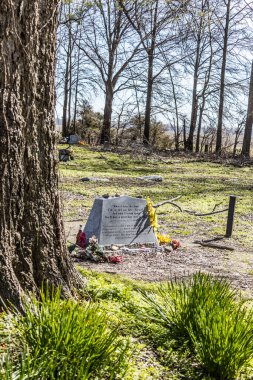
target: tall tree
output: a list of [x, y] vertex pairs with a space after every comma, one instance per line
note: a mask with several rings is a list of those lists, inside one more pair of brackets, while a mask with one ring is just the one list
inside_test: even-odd
[[200, 136], [202, 127], [202, 123], [206, 104], [207, 98], [209, 94], [210, 91], [209, 86], [211, 75], [213, 60], [213, 55], [214, 55], [212, 43], [212, 31], [210, 26], [211, 24], [211, 19], [208, 26], [209, 32], [209, 36], [208, 41], [210, 50], [208, 59], [207, 60], [207, 67], [205, 70], [204, 78], [201, 90], [198, 96], [199, 99], [200, 97], [201, 103], [199, 108], [198, 123], [197, 133], [196, 140], [196, 152], [200, 152]]
[[216, 140], [216, 153], [220, 153], [221, 152], [222, 144], [222, 135], [223, 117], [224, 105], [225, 83], [225, 79], [227, 59], [228, 42], [229, 36], [229, 32], [231, 4], [231, 0], [223, 0], [225, 5], [226, 10], [226, 14], [225, 23], [223, 30], [223, 36], [222, 59], [221, 73], [220, 84], [219, 107], [218, 116], [218, 120]]
[[210, 4], [210, 0], [201, 0], [201, 2], [197, 1], [192, 6], [190, 13], [189, 24], [189, 35], [184, 44], [186, 49], [191, 51], [193, 45], [194, 59], [192, 59], [190, 53], [188, 59], [189, 63], [187, 64], [193, 72], [193, 81], [191, 107], [191, 115], [189, 133], [186, 143], [186, 149], [193, 152], [195, 130], [197, 126], [197, 120], [198, 122], [198, 126], [196, 146], [196, 151], [199, 151], [199, 137], [204, 109], [205, 109], [206, 93], [209, 83], [211, 72], [213, 55], [212, 44], [212, 24], [216, 24], [213, 18], [212, 8], [213, 4]]
[[114, 95], [122, 89], [125, 85], [125, 80], [121, 80], [123, 74], [139, 51], [140, 43], [135, 41], [131, 40], [131, 32], [129, 28], [129, 22], [126, 18], [119, 4], [118, 0], [94, 0], [93, 5], [88, 11], [83, 23], [83, 29], [82, 34], [83, 40], [79, 47], [89, 60], [95, 69], [98, 76], [94, 75], [93, 79], [103, 91], [105, 96], [104, 119], [101, 133], [100, 142], [102, 144], [106, 141], [110, 141], [111, 124], [112, 110]]
[[80, 278], [69, 261], [66, 249], [58, 188], [57, 165], [55, 156], [54, 95], [55, 54], [58, 0], [27, 0], [19, 1], [3, 0], [1, 4], [0, 22], [1, 26], [0, 33], [0, 167], [1, 176], [0, 197], [0, 296], [4, 301], [8, 300], [20, 306], [20, 294], [24, 291], [36, 291], [46, 280], [52, 285], [61, 285], [64, 292], [69, 293], [77, 286], [81, 284]]
[[165, 50], [171, 52], [171, 49], [167, 46], [173, 41], [178, 41], [178, 36], [173, 32], [172, 23], [178, 16], [186, 10], [188, 1], [184, 2], [179, 0], [173, 1], [155, 0], [151, 1], [127, 0], [129, 1], [120, 0], [120, 3], [129, 21], [139, 37], [141, 43], [147, 59], [147, 78], [146, 93], [145, 116], [143, 140], [144, 144], [148, 145], [150, 141], [150, 134], [152, 110], [152, 102], [154, 86], [155, 82], [165, 70], [172, 63], [167, 61], [164, 63], [159, 62], [161, 53]]
[[[66, 64], [64, 76], [64, 96], [63, 107], [62, 128], [62, 136], [66, 137], [69, 133], [69, 123], [70, 121], [68, 117], [70, 110], [68, 108], [71, 101], [71, 71], [72, 73], [71, 61], [73, 48], [72, 35], [72, 26], [71, 19], [70, 19], [67, 24], [68, 35], [67, 42]], [[69, 6], [70, 8], [70, 4], [68, 4]]]
[[250, 149], [252, 133], [253, 115], [253, 63], [252, 61], [251, 71], [250, 86], [249, 91], [248, 106], [246, 122], [244, 134], [242, 151], [242, 155], [246, 157], [250, 157]]

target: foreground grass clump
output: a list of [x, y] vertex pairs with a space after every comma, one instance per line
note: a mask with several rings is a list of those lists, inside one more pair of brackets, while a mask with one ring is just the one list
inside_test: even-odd
[[246, 367], [253, 358], [253, 315], [252, 311], [243, 306], [242, 302], [238, 300], [238, 296], [236, 292], [230, 289], [229, 283], [223, 279], [216, 279], [211, 275], [197, 273], [192, 278], [185, 280], [176, 280], [160, 286], [156, 293], [147, 293], [142, 291], [143, 296], [147, 303], [143, 316], [144, 320], [152, 321], [163, 328], [167, 333], [168, 339], [173, 339], [179, 344], [187, 344], [194, 355], [200, 362], [207, 374], [218, 380], [231, 380], [236, 378]]
[[52, 295], [42, 292], [40, 302], [32, 297], [24, 303], [25, 314], [12, 311], [0, 317], [0, 379], [7, 380], [37, 379], [41, 380], [58, 379], [107, 380], [111, 379], [138, 380], [180, 380], [184, 379], [199, 380], [233, 380], [237, 378], [244, 380], [252, 378], [253, 346], [253, 317], [251, 309], [242, 302], [240, 294], [230, 288], [230, 284], [226, 280], [200, 273], [188, 278], [161, 284], [135, 281], [120, 276], [79, 269], [86, 279], [86, 286], [83, 292], [84, 298], [90, 301], [61, 300], [59, 291]]
[[230, 284], [226, 279], [216, 278], [209, 274], [197, 273], [192, 277], [160, 284], [140, 282], [113, 275], [91, 272], [81, 269], [81, 273], [88, 278], [87, 291], [91, 298], [113, 312], [115, 319], [121, 320], [121, 327], [125, 334], [130, 334], [140, 341], [145, 343], [154, 353], [160, 364], [164, 369], [164, 374], [151, 379], [222, 379], [231, 380], [240, 374], [242, 379], [250, 378], [244, 371], [248, 372], [253, 356], [253, 318], [251, 310], [244, 305], [238, 292], [230, 288]]
[[164, 327], [168, 330], [168, 334], [179, 341], [191, 340], [190, 334], [195, 333], [198, 323], [199, 315], [204, 313], [208, 315], [214, 310], [218, 312], [223, 309], [230, 311], [234, 308], [237, 295], [235, 291], [231, 290], [228, 282], [223, 279], [215, 279], [209, 274], [197, 273], [190, 278], [183, 280], [173, 280], [159, 286], [155, 292], [148, 293], [141, 291], [149, 306], [148, 313], [149, 318]]
[[18, 312], [8, 316], [8, 327], [12, 332], [12, 339], [16, 343], [11, 352], [2, 355], [2, 366], [1, 379], [78, 379], [108, 379], [123, 378], [130, 361], [129, 340], [119, 337], [117, 326], [113, 330], [108, 324], [108, 316], [95, 304], [80, 304], [73, 300], [61, 301], [60, 296], [60, 289], [52, 295], [42, 292], [40, 302], [33, 297], [28, 301], [24, 301], [24, 316]]
[[198, 358], [208, 373], [216, 379], [226, 380], [227, 379], [234, 379], [242, 372], [246, 369], [253, 357], [253, 320], [252, 313], [243, 307], [236, 307], [230, 314], [228, 309], [213, 310], [208, 316], [205, 312], [200, 314], [196, 324], [195, 330], [191, 335], [195, 350]]

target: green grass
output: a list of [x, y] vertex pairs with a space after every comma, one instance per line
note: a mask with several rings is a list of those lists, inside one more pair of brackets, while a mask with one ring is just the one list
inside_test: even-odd
[[130, 350], [128, 338], [119, 337], [118, 326], [109, 326], [107, 315], [97, 304], [85, 303], [80, 303], [73, 300], [60, 300], [61, 293], [59, 289], [53, 294], [42, 291], [40, 302], [34, 296], [24, 301], [24, 314], [14, 310], [8, 316], [13, 329], [12, 336], [16, 346], [12, 348], [12, 352], [7, 353], [6, 359], [3, 363], [3, 367], [6, 367], [6, 379], [14, 377], [18, 379], [80, 379], [84, 380], [100, 378], [114, 379], [118, 376], [123, 377], [127, 370], [133, 354]]
[[174, 379], [214, 379], [218, 380], [233, 379], [240, 375], [242, 379], [247, 379], [253, 371], [249, 368], [253, 358], [253, 318], [252, 309], [244, 303], [239, 292], [230, 288], [230, 284], [227, 280], [200, 273], [184, 280], [174, 280], [160, 284], [132, 281], [125, 278], [81, 270], [84, 275], [89, 278], [86, 291], [91, 294], [91, 299], [101, 303], [114, 313], [115, 320], [120, 320], [122, 332], [131, 335], [150, 346], [164, 369], [163, 378]]
[[233, 309], [225, 307], [214, 308], [207, 314], [204, 309], [200, 311], [198, 318], [196, 318], [196, 324], [194, 328], [191, 332], [191, 337], [198, 360], [199, 359], [207, 373], [217, 380], [236, 379], [241, 373], [245, 373], [253, 357], [253, 312], [245, 307], [236, 305]]
[[[253, 172], [252, 168], [238, 168], [220, 165], [208, 162], [199, 162], [174, 158], [170, 158], [170, 165], [162, 162], [155, 158], [142, 159], [138, 157], [132, 159], [130, 155], [121, 155], [116, 153], [95, 151], [87, 148], [79, 147], [74, 147], [75, 161], [60, 164], [61, 186], [64, 196], [65, 214], [66, 218], [71, 219], [77, 218], [80, 207], [84, 210], [84, 220], [86, 219], [95, 197], [107, 193], [111, 195], [120, 194], [135, 196], [150, 197], [154, 203], [180, 195], [183, 196], [177, 201], [184, 209], [193, 210], [203, 213], [211, 211], [215, 205], [221, 203], [220, 209], [227, 208], [230, 194], [238, 196], [233, 237], [242, 245], [249, 248], [253, 246], [253, 201], [252, 194]], [[171, 205], [166, 205], [158, 209], [159, 222], [162, 230], [177, 238], [197, 233], [200, 236], [211, 236], [224, 235], [226, 226], [226, 213], [203, 217], [195, 217], [186, 213], [182, 213]], [[164, 181], [159, 183], [147, 182], [140, 181], [137, 177], [152, 174], [163, 175]], [[80, 182], [81, 177], [95, 177], [109, 178], [110, 182]]]
[[163, 328], [168, 340], [173, 339], [179, 345], [186, 344], [199, 361], [201, 365], [208, 375], [217, 380], [235, 379], [246, 367], [253, 358], [253, 311], [245, 306], [237, 292], [230, 289], [230, 284], [222, 278], [215, 278], [211, 275], [197, 273], [189, 279], [171, 281], [159, 287], [156, 292], [149, 293], [141, 291], [148, 307], [142, 309], [141, 316], [147, 322], [152, 321]]
[[229, 283], [225, 280], [221, 279], [214, 280], [212, 275], [197, 273], [192, 278], [185, 280], [179, 280], [175, 279], [159, 286], [155, 292], [142, 292], [144, 298], [147, 302], [149, 306], [144, 315], [158, 324], [167, 329], [169, 336], [176, 340], [190, 342], [190, 332], [194, 334], [196, 327], [194, 324], [200, 314], [204, 311], [206, 315], [217, 309], [229, 308], [232, 310], [235, 304], [236, 292], [230, 289]]
[[[252, 375], [252, 333], [253, 321], [250, 304], [244, 305], [238, 292], [232, 291], [227, 281], [199, 274], [190, 279], [160, 284], [135, 281], [120, 276], [98, 273], [80, 269], [87, 281], [81, 300], [61, 300], [58, 292], [53, 297], [46, 294], [38, 302], [32, 297], [25, 302], [25, 315], [12, 310], [0, 316], [0, 380], [88, 379], [105, 380], [111, 379], [138, 380], [207, 380], [214, 379], [231, 380], [238, 376], [242, 379], [250, 379]], [[252, 249], [253, 200], [252, 195], [253, 172], [251, 168], [237, 168], [202, 162], [173, 158], [169, 159], [172, 164], [167, 164], [156, 158], [146, 159], [107, 152], [101, 152], [81, 147], [74, 147], [75, 161], [60, 164], [60, 184], [64, 199], [64, 214], [66, 219], [80, 219], [79, 208], [85, 214], [81, 216], [85, 222], [95, 197], [106, 193], [150, 197], [154, 203], [180, 195], [181, 199], [177, 201], [183, 208], [203, 212], [211, 211], [216, 203], [221, 203], [222, 208], [227, 206], [230, 193], [238, 195], [233, 240], [243, 252], [237, 252], [241, 260], [248, 260], [247, 249]], [[227, 215], [222, 214], [199, 218], [180, 212], [169, 204], [158, 209], [158, 216], [161, 230], [175, 238], [200, 236], [205, 237], [224, 234]], [[164, 181], [160, 183], [141, 182], [137, 177], [151, 174], [163, 175]], [[81, 177], [107, 177], [111, 182], [80, 182]]]
[[253, 343], [253, 319], [250, 307], [243, 304], [239, 293], [231, 289], [225, 280], [200, 273], [184, 280], [176, 280], [161, 284], [130, 280], [121, 276], [97, 273], [78, 268], [88, 283], [82, 293], [82, 300], [61, 300], [59, 291], [54, 294], [42, 293], [39, 301], [32, 297], [24, 302], [25, 314], [12, 310], [0, 317], [0, 379], [6, 380], [45, 379], [89, 379], [160, 380], [173, 379], [232, 380], [241, 375], [240, 379], [249, 379], [252, 373]]

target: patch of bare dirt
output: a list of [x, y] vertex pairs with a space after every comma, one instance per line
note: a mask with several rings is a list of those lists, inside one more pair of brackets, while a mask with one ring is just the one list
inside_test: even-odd
[[123, 264], [97, 263], [86, 260], [78, 260], [78, 264], [87, 269], [99, 272], [104, 272], [122, 275], [136, 280], [153, 281], [164, 281], [175, 277], [180, 278], [188, 276], [198, 271], [210, 273], [227, 278], [233, 286], [250, 294], [253, 294], [253, 251], [245, 251], [239, 248], [232, 252], [223, 250], [206, 247], [201, 247], [193, 243], [194, 239], [189, 240], [185, 238], [181, 243], [182, 247], [176, 251], [168, 252], [162, 252], [154, 249], [149, 252], [145, 252], [123, 253]]
[[[223, 239], [217, 243], [233, 247], [235, 251], [230, 251], [205, 247], [195, 244], [194, 241], [199, 240], [206, 239], [206, 236], [196, 236], [192, 235], [190, 236], [181, 238], [181, 248], [175, 251], [169, 252], [163, 252], [153, 249], [149, 252], [140, 251], [132, 253], [123, 253], [123, 264], [101, 263], [97, 263], [86, 260], [81, 260], [77, 263], [85, 268], [99, 272], [107, 272], [122, 275], [136, 280], [153, 281], [164, 281], [175, 277], [180, 278], [185, 277], [199, 271], [210, 273], [224, 277], [231, 281], [232, 285], [237, 288], [247, 292], [249, 295], [253, 295], [253, 248], [249, 249], [242, 246], [235, 239]], [[67, 240], [74, 243], [79, 227], [84, 220], [81, 218], [69, 222], [65, 222], [65, 228]]]

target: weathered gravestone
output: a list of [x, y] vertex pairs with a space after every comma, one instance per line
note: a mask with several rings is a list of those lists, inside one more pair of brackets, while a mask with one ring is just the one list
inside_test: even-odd
[[148, 243], [152, 243], [157, 244], [157, 239], [152, 227], [150, 225], [150, 221], [146, 205], [146, 200], [142, 199], [125, 196], [110, 198], [106, 199], [102, 198], [96, 198], [89, 216], [84, 230], [88, 239], [94, 234], [98, 239], [99, 244], [104, 245], [119, 244], [123, 244], [127, 245], [132, 244], [139, 243], [143, 244]]
[[69, 135], [67, 139], [68, 144], [72, 145], [77, 144], [80, 142], [80, 137], [77, 135]]

